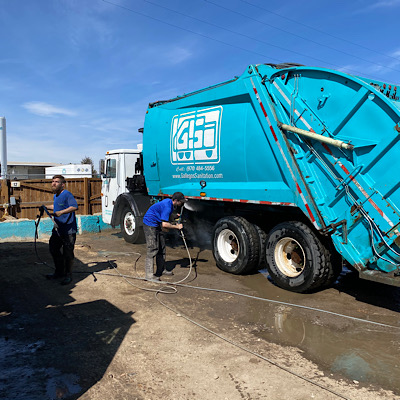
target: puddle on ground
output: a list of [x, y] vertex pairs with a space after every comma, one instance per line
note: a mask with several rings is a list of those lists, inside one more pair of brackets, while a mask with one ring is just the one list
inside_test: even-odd
[[47, 399], [62, 399], [67, 398], [72, 395], [79, 393], [82, 389], [77, 383], [79, 380], [79, 376], [72, 374], [64, 374], [57, 370], [52, 368], [47, 368], [45, 372], [47, 379], [46, 389], [46, 393]]
[[[299, 308], [256, 301], [251, 301], [245, 317], [246, 323], [253, 327], [252, 333], [259, 337], [271, 342], [286, 346], [292, 346], [304, 351], [303, 356], [319, 365], [322, 370], [328, 374], [334, 373], [366, 384], [371, 384], [400, 393], [400, 379], [398, 375], [400, 361], [399, 357], [400, 341], [400, 329], [383, 327], [312, 311], [303, 310]], [[268, 297], [285, 302], [298, 303], [298, 294], [283, 291], [275, 287], [270, 288]], [[337, 309], [338, 313], [349, 314], [348, 310]], [[285, 292], [285, 299], [281, 294]]]
[[66, 374], [54, 368], [39, 368], [35, 367], [35, 353], [45, 345], [44, 341], [38, 341], [34, 343], [23, 343], [10, 339], [0, 338], [0, 368], [1, 372], [0, 383], [0, 398], [11, 400], [19, 400], [23, 399], [38, 400], [54, 400], [65, 399], [75, 394], [77, 394], [83, 389], [78, 385], [79, 377], [74, 374]]

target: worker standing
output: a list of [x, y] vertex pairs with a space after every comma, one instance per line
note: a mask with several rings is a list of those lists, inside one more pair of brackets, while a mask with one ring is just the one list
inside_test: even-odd
[[[162, 229], [176, 229], [181, 230], [184, 226], [180, 223], [175, 225], [169, 222], [169, 219], [172, 212], [182, 206], [187, 200], [181, 192], [177, 192], [172, 195], [172, 198], [163, 200], [151, 206], [146, 213], [143, 219], [147, 248], [147, 252], [145, 264], [145, 268], [146, 280], [153, 281], [160, 281], [161, 275], [172, 275], [172, 272], [165, 271], [165, 259], [166, 255], [165, 238]], [[156, 272], [154, 275], [154, 259], [156, 259]]]
[[74, 247], [76, 239], [77, 227], [75, 212], [78, 208], [77, 202], [71, 192], [65, 189], [66, 179], [61, 175], [55, 175], [52, 180], [52, 190], [54, 194], [54, 200], [53, 205], [48, 206], [48, 209], [53, 210], [54, 221], [55, 223], [49, 242], [49, 248], [55, 264], [55, 272], [50, 275], [46, 275], [46, 279], [62, 279], [61, 284], [66, 285], [72, 282], [72, 269], [74, 258]]

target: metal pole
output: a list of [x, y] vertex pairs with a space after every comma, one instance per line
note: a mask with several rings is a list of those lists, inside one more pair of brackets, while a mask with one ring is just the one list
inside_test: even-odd
[[301, 135], [318, 141], [332, 145], [336, 147], [351, 150], [353, 150], [355, 146], [344, 142], [340, 140], [330, 138], [310, 131], [308, 131], [295, 127], [285, 124], [280, 123], [279, 125], [281, 129]]
[[7, 155], [6, 134], [6, 121], [5, 117], [0, 117], [0, 158], [1, 164], [0, 179], [7, 179]]

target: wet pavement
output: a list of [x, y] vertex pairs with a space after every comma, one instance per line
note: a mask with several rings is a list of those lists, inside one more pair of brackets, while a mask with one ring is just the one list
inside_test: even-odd
[[[400, 393], [399, 360], [400, 350], [400, 288], [380, 284], [359, 279], [355, 271], [343, 267], [343, 271], [336, 282], [331, 287], [316, 293], [306, 294], [293, 293], [279, 288], [270, 280], [266, 269], [247, 276], [226, 276], [226, 279], [234, 279], [243, 287], [237, 292], [249, 294], [260, 298], [289, 304], [280, 304], [257, 300], [238, 300], [238, 305], [234, 307], [237, 317], [232, 324], [232, 329], [242, 326], [247, 331], [266, 341], [300, 349], [304, 357], [316, 363], [326, 374], [334, 376], [338, 379], [347, 379], [367, 386], [371, 385], [392, 390], [396, 393]], [[210, 245], [206, 246], [201, 255], [210, 261], [210, 269], [201, 266], [203, 272], [211, 272], [215, 266], [212, 256], [210, 257]], [[299, 308], [295, 305], [303, 306], [310, 309]]]
[[[255, 276], [247, 277], [244, 284], [255, 291], [257, 296], [293, 304], [293, 306], [267, 303], [256, 301], [248, 308], [245, 318], [240, 319], [242, 323], [254, 326], [253, 333], [262, 339], [282, 345], [295, 347], [301, 350], [306, 358], [316, 363], [328, 374], [334, 373], [339, 379], [343, 377], [366, 384], [371, 384], [381, 387], [388, 388], [400, 394], [399, 364], [400, 344], [399, 303], [400, 289], [379, 284], [359, 280], [354, 272], [346, 270], [335, 283], [332, 288], [313, 294], [301, 294], [285, 291], [275, 286], [267, 277], [265, 271]], [[298, 308], [294, 305], [303, 305], [317, 310]], [[340, 315], [327, 314], [318, 310], [326, 310]], [[368, 321], [384, 325], [389, 325], [394, 327], [381, 326]], [[364, 298], [366, 302], [360, 302], [357, 298]], [[345, 316], [353, 317], [358, 319], [345, 318]], [[380, 307], [374, 306], [379, 303]], [[345, 292], [353, 295], [349, 296]]]
[[[309, 294], [295, 293], [276, 287], [269, 277], [266, 269], [247, 276], [239, 276], [223, 273], [216, 268], [209, 242], [203, 242], [200, 248], [196, 247], [197, 242], [190, 242], [190, 237], [188, 243], [192, 245], [190, 251], [193, 262], [197, 262], [198, 274], [218, 275], [218, 283], [209, 286], [216, 288], [225, 286], [223, 279], [235, 280], [238, 285], [237, 292], [292, 305], [271, 303], [254, 299], [235, 298], [234, 313], [229, 322], [225, 321], [228, 328], [230, 323], [233, 329], [240, 327], [265, 341], [300, 349], [303, 356], [317, 364], [326, 374], [358, 383], [392, 390], [396, 393], [400, 393], [399, 360], [400, 348], [400, 288], [380, 284], [359, 279], [356, 272], [345, 267], [338, 279], [330, 288]], [[182, 256], [181, 262], [186, 268], [190, 260], [184, 258], [186, 252], [180, 243], [180, 239], [175, 236], [169, 243], [172, 248]], [[214, 309], [208, 313], [210, 318], [223, 317], [224, 309], [219, 312]], [[310, 309], [299, 308], [295, 305], [310, 307]]]
[[[0, 391], [8, 400], [17, 400], [35, 398], [41, 397], [45, 400], [59, 399], [69, 395], [78, 394], [81, 390], [79, 383], [79, 376], [75, 374], [65, 374], [60, 371], [53, 368], [36, 368], [31, 361], [35, 356], [36, 352], [41, 350], [45, 345], [45, 341], [39, 341], [31, 343], [21, 342], [7, 338], [0, 338], [0, 370], [2, 371], [0, 381]], [[16, 360], [11, 363], [10, 358]], [[14, 379], [18, 375], [18, 380]], [[46, 389], [44, 394], [43, 387]]]

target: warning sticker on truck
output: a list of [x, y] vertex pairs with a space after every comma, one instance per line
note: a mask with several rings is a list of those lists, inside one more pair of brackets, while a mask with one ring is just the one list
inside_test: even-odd
[[223, 107], [219, 106], [206, 109], [198, 110], [173, 116], [171, 127], [170, 156], [171, 163], [175, 165], [200, 164], [216, 164], [220, 162], [220, 135], [222, 111]]

